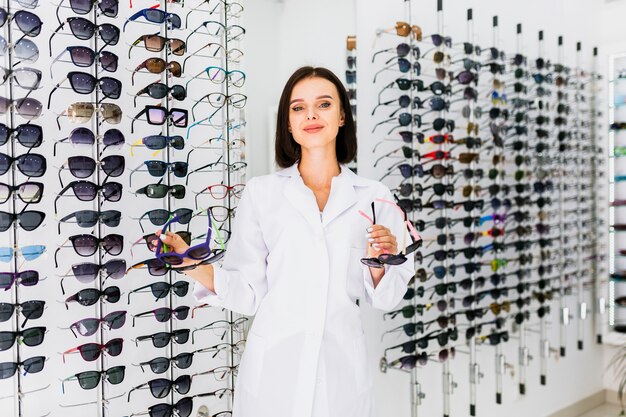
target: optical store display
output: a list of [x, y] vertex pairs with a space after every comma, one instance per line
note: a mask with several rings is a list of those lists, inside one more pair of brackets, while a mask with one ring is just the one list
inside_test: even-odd
[[[379, 364], [382, 372], [397, 370], [411, 373], [412, 415], [417, 415], [419, 403], [433, 388], [419, 379], [419, 368], [441, 364], [443, 381], [443, 415], [449, 415], [454, 384], [449, 361], [469, 361], [469, 414], [477, 415], [477, 392], [482, 375], [476, 352], [492, 346], [495, 357], [495, 402], [503, 403], [502, 381], [507, 369], [502, 344], [517, 343], [519, 358], [507, 368], [518, 367], [519, 394], [525, 395], [531, 354], [526, 335], [532, 326], [539, 334], [542, 351], [532, 354], [540, 361], [540, 374], [535, 376], [543, 386], [547, 383], [547, 362], [551, 354], [548, 333], [556, 333], [560, 345], [556, 353], [564, 357], [568, 351], [567, 340], [571, 310], [582, 312], [576, 317], [577, 350], [595, 341], [585, 340], [586, 313], [605, 302], [601, 291], [590, 306], [585, 291], [607, 280], [602, 210], [608, 204], [596, 185], [602, 181], [603, 151], [597, 131], [599, 110], [595, 100], [601, 77], [585, 68], [561, 65], [565, 48], [562, 37], [557, 40], [559, 57], [545, 57], [543, 32], [539, 32], [539, 58], [527, 57], [522, 50], [504, 51], [497, 45], [482, 45], [436, 33], [426, 35], [417, 22], [398, 20], [393, 27], [378, 29], [372, 57], [374, 85], [379, 92], [376, 106], [371, 110], [376, 159], [375, 166], [386, 167], [381, 178], [395, 193], [397, 201], [425, 242], [416, 253], [416, 273], [398, 309], [383, 315], [390, 325], [383, 335], [386, 346]], [[468, 36], [472, 39], [473, 12], [467, 11]], [[511, 29], [517, 33], [518, 46], [525, 37], [520, 24]], [[581, 43], [575, 45], [576, 62], [581, 63]], [[494, 40], [502, 30], [493, 16]], [[438, 22], [442, 22], [443, 4], [438, 1]], [[548, 317], [562, 317], [550, 326]]]
[[626, 279], [624, 260], [626, 253], [623, 237], [624, 225], [624, 186], [626, 167], [623, 156], [625, 126], [623, 122], [626, 117], [626, 99], [626, 58], [623, 54], [611, 57], [609, 71], [611, 78], [609, 82], [609, 119], [608, 134], [609, 138], [608, 147], [608, 156], [610, 163], [608, 183], [613, 200], [610, 205], [612, 223], [609, 226], [609, 254], [610, 258], [609, 267], [610, 277], [608, 301], [609, 324], [614, 331], [625, 334], [626, 330]]
[[[245, 7], [238, 1], [213, 0], [146, 2], [63, 0], [53, 3], [13, 0], [0, 7], [2, 65], [0, 113], [6, 116], [0, 126], [0, 263], [0, 286], [6, 291], [0, 302], [0, 377], [6, 397], [0, 398], [7, 415], [77, 414], [187, 416], [208, 405], [211, 415], [230, 416], [234, 385], [249, 320], [227, 311], [194, 306], [189, 279], [183, 274], [182, 257], [163, 245], [153, 231], [175, 230], [191, 247], [187, 255], [197, 264], [218, 262], [225, 253], [236, 205], [245, 185], [245, 80], [241, 44], [246, 32], [241, 19]], [[58, 403], [33, 402], [32, 392], [57, 391]]]
[[[0, 405], [11, 416], [75, 415], [189, 417], [208, 407], [208, 416], [231, 417], [234, 389], [251, 319], [205, 304], [196, 304], [183, 255], [197, 265], [221, 261], [227, 249], [238, 202], [246, 186], [246, 115], [253, 65], [246, 66], [246, 2], [225, 0], [96, 0], [7, 0], [0, 7], [0, 221]], [[411, 413], [417, 415], [421, 400], [437, 402], [446, 417], [460, 402], [473, 417], [485, 410], [484, 397], [502, 405], [512, 397], [505, 382], [513, 379], [520, 395], [533, 395], [528, 387], [533, 380], [544, 386], [555, 380], [551, 363], [625, 331], [626, 222], [624, 218], [626, 171], [620, 168], [626, 154], [626, 57], [613, 56], [608, 81], [595, 72], [596, 51], [589, 45], [525, 30], [523, 24], [500, 26], [497, 17], [488, 17], [494, 36], [475, 39], [473, 11], [467, 10], [467, 37], [447, 36], [442, 0], [437, 15], [410, 12], [419, 2], [394, 0], [408, 11], [371, 30], [375, 42], [360, 42], [358, 80], [356, 36], [348, 35], [341, 68], [354, 117], [359, 92], [359, 146], [374, 155], [372, 166], [395, 195], [394, 201], [378, 199], [359, 214], [373, 224], [381, 207], [392, 207], [404, 220], [410, 237], [397, 252], [359, 260], [372, 268], [394, 268], [415, 254], [415, 274], [398, 308], [382, 314], [381, 349], [367, 352], [379, 365], [381, 379], [400, 371], [410, 377]], [[157, 238], [156, 231], [175, 231], [191, 248], [179, 255]], [[609, 86], [609, 126], [601, 124], [603, 87]], [[503, 32], [515, 34], [520, 48], [503, 48], [498, 41]], [[425, 371], [441, 369], [441, 382], [425, 378]], [[455, 386], [468, 385], [468, 396], [455, 395]], [[470, 373], [452, 375], [457, 364]], [[437, 31], [422, 30], [437, 20]]]

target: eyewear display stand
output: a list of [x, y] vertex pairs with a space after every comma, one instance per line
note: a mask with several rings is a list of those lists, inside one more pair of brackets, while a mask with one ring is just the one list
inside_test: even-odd
[[[540, 367], [540, 381], [541, 385], [546, 385], [547, 381], [547, 366], [550, 350], [550, 343], [548, 339], [548, 315], [545, 315], [540, 318], [539, 329], [539, 345]], [[541, 57], [545, 56], [544, 39], [544, 31], [538, 31], [538, 46], [539, 56]], [[555, 160], [554, 153], [559, 142], [553, 141], [548, 143], [549, 148], [548, 153], [550, 160]], [[548, 166], [550, 175], [546, 178], [551, 181], [555, 178], [554, 171], [555, 173], [555, 168], [551, 162]], [[543, 279], [542, 275], [539, 279]]]
[[[482, 376], [478, 362], [477, 364], [476, 337], [471, 337], [468, 342], [469, 352], [469, 381], [470, 393], [469, 410], [471, 416], [476, 416], [476, 411], [478, 384]], [[467, 9], [467, 40], [473, 44], [475, 39], [473, 13], [473, 9]], [[468, 100], [469, 112], [468, 124], [479, 124], [475, 117], [477, 106], [477, 100]], [[472, 190], [476, 188], [477, 184], [476, 178], [472, 177], [469, 181]], [[469, 293], [471, 297], [476, 297], [476, 290], [475, 285], [471, 285]], [[470, 161], [470, 169], [474, 170], [478, 167], [476, 161]], [[476, 233], [476, 226], [473, 222], [470, 228], [470, 233]], [[469, 323], [469, 326], [476, 326], [476, 321], [473, 316]], [[469, 277], [473, 282], [476, 277], [476, 272], [472, 272]], [[465, 55], [469, 59], [474, 59], [474, 53]], [[469, 308], [473, 309], [477, 307], [477, 302], [474, 302]], [[472, 201], [477, 193], [471, 193], [469, 197]], [[476, 240], [473, 240], [471, 246], [476, 248]]]
[[[580, 203], [583, 198], [583, 188], [580, 176], [575, 176], [575, 189], [577, 193], [576, 203], [577, 225], [577, 232], [576, 241], [577, 243], [576, 254], [577, 269], [575, 274], [577, 293], [577, 346], [578, 350], [583, 350], [584, 344], [584, 326], [587, 314], [587, 305], [584, 299], [584, 278], [587, 274], [587, 270], [583, 260], [583, 249], [585, 245], [585, 240], [583, 235], [584, 227], [582, 207]], [[582, 137], [582, 122], [583, 112], [581, 108], [584, 81], [581, 63], [581, 42], [577, 42], [576, 47], [576, 61], [574, 82], [576, 83], [576, 95], [582, 98], [575, 101], [574, 137], [575, 155], [573, 159], [576, 165], [582, 166], [583, 159], [582, 148], [584, 139], [588, 142], [587, 136]], [[592, 279], [597, 279], [593, 275]]]
[[[565, 357], [566, 353], [567, 337], [567, 327], [569, 323], [570, 314], [569, 309], [566, 304], [565, 294], [565, 290], [567, 286], [567, 277], [565, 270], [567, 267], [565, 249], [566, 240], [565, 235], [561, 232], [559, 246], [560, 272], [559, 299], [560, 321], [559, 343], [560, 347], [559, 355]], [[564, 204], [564, 175], [566, 171], [564, 168], [564, 161], [563, 152], [559, 150], [558, 192], [558, 201], [559, 227], [561, 231], [565, 230], [563, 213], [565, 209]], [[564, 63], [563, 44], [563, 36], [558, 36], [558, 63]], [[559, 128], [557, 134], [563, 130]], [[557, 88], [557, 92], [562, 89]]]
[[589, 193], [591, 200], [591, 221], [590, 234], [594, 243], [592, 257], [591, 276], [595, 278], [594, 285], [593, 309], [594, 313], [594, 331], [597, 344], [603, 344], [603, 330], [606, 318], [606, 297], [604, 293], [607, 273], [601, 258], [605, 256], [602, 247], [606, 248], [604, 233], [608, 222], [604, 219], [606, 212], [605, 208], [597, 203], [595, 196], [595, 190], [600, 190], [600, 196], [606, 200], [604, 182], [598, 179], [605, 175], [602, 167], [606, 166], [604, 158], [600, 159], [604, 154], [601, 149], [598, 133], [598, 125], [599, 107], [597, 97], [600, 88], [598, 84], [597, 65], [598, 48], [594, 47], [593, 52], [590, 88], [590, 133], [591, 153], [596, 156], [591, 159], [591, 185]]
[[[522, 322], [517, 324], [517, 329], [519, 333], [518, 361], [519, 371], [518, 389], [521, 395], [525, 395], [526, 391], [527, 369], [529, 360], [529, 356], [526, 338], [526, 324], [524, 318], [524, 306], [522, 305], [518, 308], [522, 318]], [[516, 29], [517, 51], [515, 56], [522, 56], [523, 52], [523, 45], [522, 24], [518, 23]], [[530, 268], [525, 268], [520, 264], [520, 273], [518, 276], [519, 283], [523, 285], [530, 273]], [[522, 147], [517, 153], [516, 157], [520, 157], [525, 161], [530, 161], [526, 147]], [[524, 56], [517, 68], [521, 68], [524, 72], [528, 72], [527, 60]], [[526, 94], [523, 90], [514, 95], [521, 101], [527, 100]], [[521, 188], [518, 192], [518, 197], [523, 198], [530, 194]], [[531, 167], [526, 164], [521, 164], [520, 168], [529, 171]], [[528, 295], [523, 290], [519, 295], [520, 299]], [[523, 135], [517, 135], [516, 139], [522, 141], [525, 139]], [[525, 106], [522, 113], [527, 114], [529, 106]], [[521, 252], [532, 257], [531, 251]], [[524, 183], [518, 182], [519, 186]], [[529, 143], [531, 138], [528, 138]]]
[[[15, 374], [13, 394], [12, 398], [14, 402], [13, 407], [14, 417], [21, 417], [25, 415], [24, 398], [29, 394], [46, 390], [50, 385], [37, 389], [25, 392], [22, 370], [24, 353], [22, 349], [22, 343], [18, 334], [13, 349], [13, 361], [18, 364]], [[14, 252], [11, 264], [13, 273], [18, 273], [21, 267], [18, 252], [20, 237], [18, 227], [19, 220], [15, 219], [11, 228], [9, 241], [4, 244], [12, 246]], [[20, 322], [21, 303], [23, 302], [18, 277], [14, 282], [15, 287], [11, 295], [11, 303], [16, 306], [14, 313], [14, 331], [21, 331], [23, 326]], [[16, 156], [18, 151], [16, 145], [17, 139], [14, 134], [16, 106], [11, 104], [7, 112], [8, 120], [10, 150], [11, 156]], [[21, 213], [31, 204], [27, 202], [22, 210], [18, 211], [18, 193], [16, 189], [10, 198], [9, 209], [10, 213]], [[13, 18], [8, 18], [6, 22], [7, 44], [14, 45], [13, 26], [15, 22]], [[14, 89], [17, 85], [13, 76], [8, 76], [6, 82], [8, 86], [8, 101], [14, 104]], [[15, 186], [18, 182], [18, 166], [17, 161], [10, 167], [9, 186]], [[8, 63], [8, 69], [12, 71], [21, 61], [14, 62], [14, 48], [10, 47], [6, 52]], [[13, 16], [20, 10], [12, 10], [12, 2], [6, 2], [6, 12], [8, 16]]]
[[[609, 126], [606, 127], [608, 131], [608, 192], [609, 200], [608, 219], [609, 223], [608, 244], [608, 300], [606, 304], [607, 316], [607, 322], [602, 328], [608, 327], [602, 339], [603, 343], [619, 346], [623, 346], [625, 340], [626, 322], [625, 307], [616, 303], [616, 299], [626, 296], [625, 255], [625, 233], [620, 225], [626, 224], [625, 209], [619, 202], [625, 200], [624, 185], [624, 179], [626, 175], [626, 158], [617, 156], [622, 154], [621, 150], [626, 145], [624, 130], [620, 124], [626, 122], [626, 53], [619, 53], [609, 56], [609, 88], [608, 95], [609, 105], [608, 120]], [[599, 309], [604, 308], [601, 303]]]
[[[495, 347], [495, 383], [496, 391], [495, 400], [497, 404], [502, 404], [503, 377], [505, 361], [505, 357], [502, 350], [502, 343], [498, 343]], [[500, 149], [498, 161], [495, 167], [498, 171], [498, 175], [495, 176], [494, 182], [497, 187], [502, 188], [502, 178], [499, 172], [503, 172], [505, 159], [502, 153], [503, 148], [495, 147], [497, 153]], [[492, 44], [495, 49], [499, 51], [499, 31], [498, 16], [492, 16]], [[493, 251], [494, 257], [493, 261], [503, 269], [507, 267], [506, 262], [501, 261], [501, 255], [498, 254], [498, 250], [495, 246], [498, 240], [497, 238], [494, 238], [494, 246]], [[497, 209], [494, 212], [494, 217], [498, 215], [502, 216], [505, 215], [504, 208], [500, 207], [501, 211]], [[505, 101], [502, 100], [498, 102], [502, 107], [501, 109], [504, 110]], [[504, 65], [504, 62], [496, 62], [496, 65], [500, 64]], [[497, 71], [494, 75], [495, 80], [497, 76]], [[502, 271], [499, 267], [496, 271]], [[495, 134], [494, 139], [495, 142]]]

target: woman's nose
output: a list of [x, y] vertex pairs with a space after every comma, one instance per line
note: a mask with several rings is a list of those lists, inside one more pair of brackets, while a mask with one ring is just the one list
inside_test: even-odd
[[307, 113], [307, 119], [310, 120], [317, 119], [317, 114], [315, 113], [315, 109], [309, 109]]

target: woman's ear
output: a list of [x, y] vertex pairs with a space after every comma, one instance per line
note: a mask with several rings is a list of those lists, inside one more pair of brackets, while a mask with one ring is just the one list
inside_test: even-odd
[[345, 123], [345, 112], [342, 110], [341, 110], [339, 123], [339, 127], [343, 127]]

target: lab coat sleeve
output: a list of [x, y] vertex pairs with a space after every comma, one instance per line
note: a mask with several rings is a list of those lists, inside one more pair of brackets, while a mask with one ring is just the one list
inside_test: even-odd
[[[366, 299], [374, 308], [386, 311], [392, 310], [399, 304], [406, 292], [409, 280], [414, 276], [414, 254], [407, 255], [407, 261], [400, 265], [385, 265], [385, 272], [381, 280], [374, 289], [373, 280], [369, 269], [366, 265], [360, 264], [363, 271], [363, 278], [366, 292], [365, 295]], [[412, 241], [406, 226], [403, 221], [403, 217], [399, 211], [391, 205], [381, 202], [376, 204], [377, 214], [376, 223], [388, 227], [396, 238], [398, 243], [399, 250], [403, 250], [403, 234], [406, 240], [407, 247]], [[381, 197], [389, 201], [395, 201], [386, 185]]]
[[244, 315], [254, 315], [268, 289], [266, 272], [268, 249], [263, 238], [257, 215], [257, 207], [254, 202], [256, 179], [252, 178], [246, 185], [236, 209], [236, 214], [232, 224], [232, 231], [222, 265], [213, 264], [214, 270], [214, 283], [215, 293], [209, 290], [199, 282], [195, 282], [193, 294], [196, 300], [213, 306], [222, 307]]

